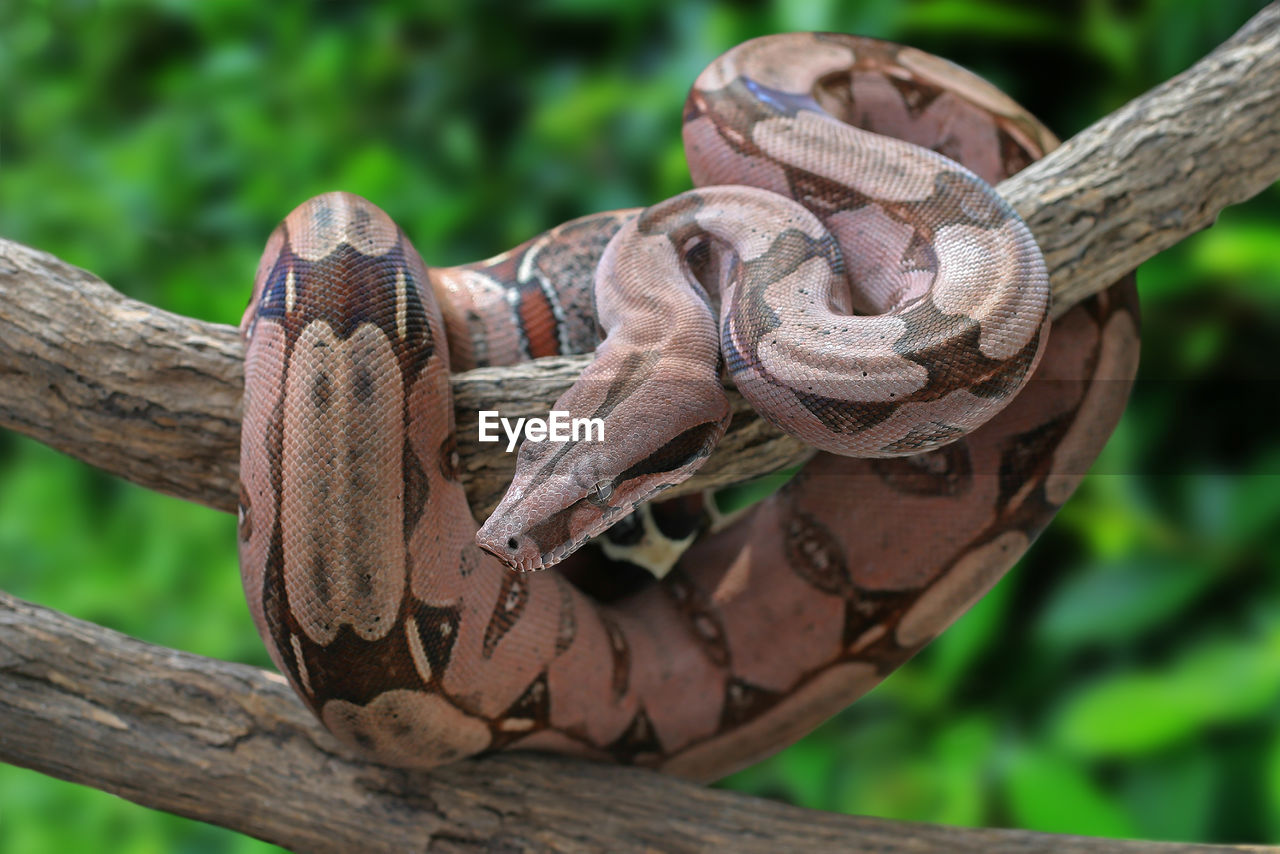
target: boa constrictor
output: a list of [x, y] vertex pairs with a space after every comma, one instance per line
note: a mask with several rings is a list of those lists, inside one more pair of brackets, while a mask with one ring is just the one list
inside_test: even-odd
[[[752, 40], [724, 54], [697, 79], [686, 105], [684, 135], [696, 189], [645, 210], [614, 211], [566, 223], [494, 259], [447, 269], [427, 268], [395, 223], [368, 201], [338, 192], [304, 202], [269, 237], [242, 327], [247, 341], [239, 532], [243, 580], [251, 610], [276, 664], [332, 734], [392, 765], [427, 766], [502, 748], [538, 749], [643, 764], [693, 778], [715, 778], [786, 745], [861, 695], [950, 624], [1020, 557], [1071, 493], [1118, 421], [1137, 365], [1136, 299], [1131, 277], [1066, 312], [1047, 335], [1048, 292], [1043, 262], [1026, 228], [990, 186], [1057, 145], [1045, 127], [989, 84], [950, 63], [906, 47], [843, 35], [791, 34]], [[698, 540], [663, 579], [610, 603], [590, 598], [561, 571], [519, 573], [556, 562], [610, 572], [605, 558], [577, 546], [698, 465], [726, 427], [721, 368], [769, 420], [822, 449], [788, 485], [722, 532]], [[512, 489], [479, 533], [460, 484], [448, 372], [595, 348], [596, 361], [556, 407], [604, 419], [604, 442], [523, 444]]]

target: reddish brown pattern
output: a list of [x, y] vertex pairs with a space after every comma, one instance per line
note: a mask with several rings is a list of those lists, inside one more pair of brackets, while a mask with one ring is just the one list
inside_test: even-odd
[[[243, 326], [248, 340], [239, 543], [249, 609], [278, 667], [336, 736], [390, 764], [428, 766], [499, 748], [532, 748], [651, 765], [698, 779], [719, 776], [784, 746], [866, 691], [951, 622], [1009, 568], [1068, 497], [1118, 420], [1137, 364], [1136, 301], [1130, 279], [1065, 313], [1048, 338], [1036, 332], [1035, 304], [1010, 302], [1009, 317], [1028, 316], [1017, 335], [991, 332], [986, 295], [970, 290], [928, 295], [936, 277], [969, 270], [956, 247], [979, 245], [990, 272], [1016, 280], [1028, 274], [1001, 249], [1018, 245], [1008, 213], [947, 163], [892, 145], [866, 155], [879, 166], [852, 177], [807, 157], [823, 129], [814, 109], [963, 158], [993, 182], [1053, 147], [1053, 136], [1006, 97], [963, 70], [912, 49], [852, 37], [794, 34], [750, 42], [715, 62], [686, 105], [686, 144], [699, 183], [727, 176], [799, 197], [814, 213], [749, 194], [726, 199], [705, 191], [650, 210], [646, 224], [666, 223], [633, 253], [609, 241], [634, 223], [638, 210], [605, 213], [568, 223], [492, 260], [429, 271], [394, 223], [368, 201], [341, 193], [317, 197], [295, 210], [267, 243]], [[958, 375], [978, 384], [966, 406], [1009, 394], [1044, 357], [1010, 405], [954, 444], [898, 460], [864, 460], [820, 454], [785, 488], [721, 533], [697, 540], [667, 577], [609, 605], [594, 601], [553, 571], [516, 575], [474, 543], [476, 529], [460, 485], [447, 371], [596, 346], [589, 278], [598, 265], [642, 278], [658, 262], [673, 266], [702, 307], [659, 315], [651, 333], [610, 332], [617, 361], [581, 398], [611, 423], [604, 462], [597, 453], [548, 452], [535, 486], [546, 511], [532, 553], [552, 553], [700, 461], [724, 423], [717, 406], [719, 340], [694, 355], [647, 347], [644, 334], [686, 339], [713, 296], [740, 288], [725, 355], [732, 369], [771, 375], [796, 407], [787, 418], [829, 435], [862, 372], [794, 352], [790, 342], [832, 321], [775, 313], [784, 284], [809, 288], [818, 275], [836, 307], [917, 308], [876, 322], [938, 358], [920, 363], [889, 347], [867, 371], [883, 372], [882, 399], [862, 417], [883, 447], [928, 442], [913, 414]], [[653, 371], [664, 372], [675, 408], [660, 415], [643, 391]], [[962, 200], [947, 215], [911, 224], [938, 191]], [[857, 257], [838, 250], [869, 230], [885, 240]], [[571, 559], [579, 571], [617, 571], [601, 558], [580, 552]], [[846, 264], [870, 289], [856, 296], [842, 289]], [[602, 323], [628, 300], [604, 293]], [[709, 379], [707, 402], [695, 402], [693, 376]], [[776, 106], [807, 116], [788, 125]], [[941, 417], [935, 427], [948, 437], [959, 429]], [[654, 285], [653, 305], [670, 297]], [[773, 237], [758, 227], [772, 216]]]

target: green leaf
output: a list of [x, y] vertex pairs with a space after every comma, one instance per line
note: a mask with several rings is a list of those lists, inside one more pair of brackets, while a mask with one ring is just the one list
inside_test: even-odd
[[713, 494], [716, 507], [721, 514], [728, 515], [747, 507], [770, 496], [796, 475], [803, 466], [795, 466], [757, 478], [715, 490]]
[[1224, 790], [1224, 773], [1219, 772], [1214, 751], [1207, 745], [1198, 745], [1187, 751], [1180, 751], [1166, 758], [1131, 768], [1121, 787], [1122, 801], [1127, 811], [1141, 825], [1144, 838], [1174, 840], [1201, 839], [1210, 838], [1216, 797]]
[[1243, 720], [1280, 702], [1280, 630], [1274, 623], [1254, 638], [1211, 641], [1191, 649], [1163, 669], [1123, 671], [1089, 682], [1066, 701], [1051, 730], [1053, 742], [1078, 755], [1096, 757], [1136, 756], [1160, 750], [1197, 736], [1212, 726]]
[[1167, 553], [1145, 553], [1126, 561], [1105, 561], [1079, 571], [1066, 579], [1049, 602], [1037, 625], [1038, 639], [1050, 647], [1063, 648], [1085, 645], [1111, 645], [1130, 642], [1176, 616], [1191, 604], [1200, 593], [1214, 581], [1213, 573], [1203, 563]]
[[1089, 835], [1115, 838], [1139, 835], [1132, 821], [1115, 803], [1110, 794], [1095, 781], [1085, 768], [1058, 754], [1034, 749], [1025, 749], [1015, 754], [1007, 768], [1006, 799], [1010, 813], [1017, 826], [1046, 832]]

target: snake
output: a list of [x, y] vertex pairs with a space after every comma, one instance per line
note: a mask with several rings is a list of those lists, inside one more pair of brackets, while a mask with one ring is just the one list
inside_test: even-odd
[[[342, 191], [314, 197], [293, 210], [268, 238], [241, 327], [246, 347], [238, 532], [241, 573], [249, 609], [274, 663], [326, 729], [342, 743], [386, 765], [425, 768], [506, 749], [542, 751], [648, 767], [695, 780], [713, 780], [781, 749], [870, 690], [967, 610], [1020, 558], [1076, 488], [1120, 419], [1138, 363], [1138, 309], [1132, 275], [1110, 285], [1052, 320], [1046, 264], [1027, 226], [992, 187], [1059, 144], [1036, 118], [978, 75], [911, 47], [848, 34], [794, 33], [760, 37], [731, 48], [697, 76], [683, 108], [683, 139], [694, 188], [652, 206], [582, 216], [483, 262], [429, 268], [394, 221], [370, 201]], [[778, 491], [677, 551], [665, 573], [614, 597], [592, 594], [580, 575], [619, 573], [619, 556], [587, 545], [701, 466], [730, 420], [724, 385], [733, 384], [765, 420], [816, 448], [811, 459]], [[554, 408], [602, 421], [603, 437], [522, 443], [511, 488], [482, 526], [467, 505], [450, 388], [450, 372], [585, 352], [595, 357]]]

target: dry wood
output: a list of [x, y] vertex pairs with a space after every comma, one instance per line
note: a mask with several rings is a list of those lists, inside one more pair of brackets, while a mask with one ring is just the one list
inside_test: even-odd
[[[241, 341], [235, 328], [184, 317], [127, 298], [90, 273], [37, 250], [0, 238], [0, 424], [31, 436], [74, 457], [149, 488], [234, 513], [236, 507], [243, 370]], [[571, 385], [590, 356], [548, 358], [515, 367], [478, 369], [453, 376], [453, 387], [459, 448], [468, 497], [478, 516], [487, 516], [511, 481], [515, 455], [504, 452], [505, 443], [480, 443], [477, 437], [478, 409], [498, 409], [506, 417], [544, 416], [558, 396]], [[736, 392], [730, 392], [735, 418], [724, 440], [699, 475], [672, 494], [738, 480], [805, 460], [813, 451], [759, 419]]]
[[1183, 854], [1259, 849], [1121, 842], [1008, 830], [960, 829], [817, 812], [682, 782], [650, 772], [543, 756], [506, 755], [470, 761], [426, 773], [383, 768], [356, 759], [318, 727], [279, 676], [258, 669], [167, 650], [0, 593], [0, 759], [107, 790], [144, 805], [227, 826], [295, 850], [312, 852], [498, 851], [830, 851], [927, 852]]
[[[1224, 850], [1056, 837], [1016, 831], [954, 829], [824, 814], [698, 787], [645, 772], [539, 757], [502, 756], [420, 774], [378, 768], [347, 754], [322, 732], [275, 674], [151, 646], [0, 594], [0, 759], [111, 791], [143, 804], [224, 825], [300, 850], [541, 850], [656, 849], [952, 851], [1168, 852]], [[233, 328], [183, 318], [125, 298], [92, 275], [36, 250], [0, 239], [0, 423], [137, 483], [223, 509], [234, 508], [241, 385], [240, 344]], [[1280, 177], [1280, 3], [1273, 3], [1204, 61], [1086, 130], [1053, 154], [999, 187], [1030, 223], [1048, 258], [1059, 312], [1166, 247], [1210, 223], [1222, 208], [1255, 194]], [[585, 357], [460, 374], [454, 381], [469, 497], [478, 509], [492, 507], [510, 476], [511, 456], [475, 441], [475, 411], [482, 406], [514, 414], [543, 412], [578, 373]], [[805, 452], [741, 410], [730, 442], [708, 463], [708, 471], [731, 480], [799, 460]]]

